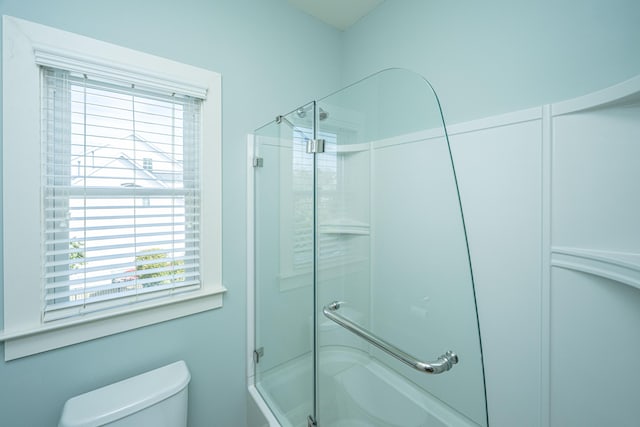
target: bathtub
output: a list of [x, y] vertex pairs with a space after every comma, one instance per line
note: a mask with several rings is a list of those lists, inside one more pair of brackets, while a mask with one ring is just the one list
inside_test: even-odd
[[[320, 427], [468, 427], [477, 425], [436, 398], [416, 386], [363, 351], [349, 347], [331, 346], [320, 349], [321, 365], [318, 378], [320, 382], [318, 398]], [[310, 353], [263, 373], [259, 384], [249, 384], [249, 411], [254, 413], [250, 416], [249, 427], [307, 427], [307, 416], [312, 412], [312, 362]]]

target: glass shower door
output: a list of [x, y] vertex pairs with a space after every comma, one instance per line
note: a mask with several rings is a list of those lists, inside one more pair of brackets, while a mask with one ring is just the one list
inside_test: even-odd
[[257, 130], [254, 137], [255, 273], [255, 345], [254, 362], [256, 387], [282, 426], [307, 426], [307, 416], [314, 414], [314, 348], [313, 289], [314, 282], [313, 225], [313, 155], [306, 153], [306, 141], [313, 138], [313, 102], [292, 112]]
[[430, 85], [422, 77], [404, 70], [386, 70], [316, 102], [317, 138], [325, 140], [324, 151], [316, 155], [316, 238], [317, 404], [318, 426], [410, 426], [487, 425], [487, 419], [482, 359], [474, 292], [463, 220], [447, 138], [438, 101]]

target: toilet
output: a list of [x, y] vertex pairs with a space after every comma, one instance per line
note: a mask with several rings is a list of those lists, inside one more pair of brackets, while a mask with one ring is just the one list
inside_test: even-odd
[[69, 399], [64, 406], [58, 427], [95, 427], [107, 425], [111, 427], [187, 427], [188, 386], [190, 379], [190, 373], [184, 361], [179, 361], [168, 365], [83, 394]]

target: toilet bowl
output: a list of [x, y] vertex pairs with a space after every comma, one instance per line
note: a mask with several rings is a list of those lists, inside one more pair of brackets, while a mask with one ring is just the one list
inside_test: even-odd
[[190, 373], [184, 361], [179, 361], [169, 365], [150, 371], [69, 399], [64, 406], [58, 427], [95, 427], [107, 425], [111, 427], [187, 427], [188, 384], [190, 380]]

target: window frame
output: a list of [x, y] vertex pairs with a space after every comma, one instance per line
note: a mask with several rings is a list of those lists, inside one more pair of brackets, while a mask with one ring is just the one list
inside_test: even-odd
[[[218, 73], [12, 17], [3, 16], [3, 166], [4, 330], [0, 332], [0, 341], [5, 341], [5, 360], [9, 360], [185, 316], [221, 307], [223, 293], [227, 290], [222, 286], [221, 261], [221, 77]], [[201, 184], [201, 289], [193, 292], [48, 323], [42, 322], [41, 253], [41, 131], [40, 117], [41, 87], [40, 67], [43, 63], [79, 72], [83, 70], [106, 77], [132, 80], [144, 87], [170, 89], [186, 95], [204, 95], [201, 112], [202, 128], [200, 162]], [[33, 268], [35, 259], [41, 268]]]

